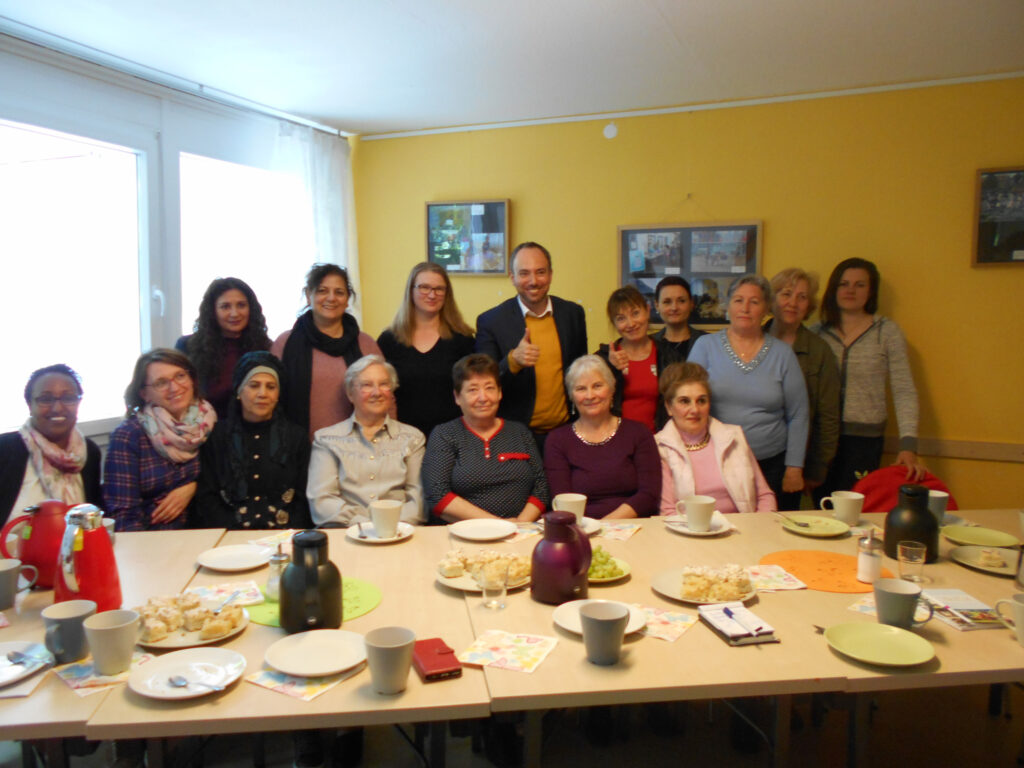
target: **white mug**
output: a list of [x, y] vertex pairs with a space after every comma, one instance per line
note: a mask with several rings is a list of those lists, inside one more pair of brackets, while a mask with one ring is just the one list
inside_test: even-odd
[[365, 636], [366, 655], [371, 678], [371, 684], [376, 692], [382, 694], [397, 694], [406, 689], [416, 637], [412, 630], [402, 627], [393, 626], [378, 628], [370, 631]]
[[825, 502], [832, 504], [833, 517], [850, 526], [856, 525], [860, 518], [865, 497], [861, 493], [850, 491], [837, 491], [828, 496], [821, 499], [820, 508], [825, 511], [830, 511]]
[[553, 499], [552, 504], [554, 511], [565, 511], [573, 513], [576, 518], [576, 523], [580, 524], [584, 515], [586, 506], [587, 498], [585, 495], [576, 493], [564, 493], [556, 495]]
[[[1014, 630], [1016, 636], [1019, 643], [1024, 647], [1024, 593], [1016, 593], [1009, 599], [1002, 599], [997, 601], [995, 605], [995, 611], [1006, 626]], [[1011, 609], [1011, 617], [1005, 616], [1000, 609], [1000, 605], [1005, 603], [1009, 605]]]
[[714, 497], [705, 495], [692, 495], [676, 503], [677, 511], [685, 511], [687, 519], [687, 527], [693, 532], [706, 532], [710, 529], [710, 525], [714, 510], [715, 502]]
[[377, 500], [370, 503], [370, 515], [376, 537], [380, 539], [390, 539], [396, 536], [402, 509], [402, 502], [395, 500]]
[[116, 609], [94, 614], [85, 619], [83, 624], [93, 659], [94, 670], [101, 675], [115, 675], [128, 669], [131, 664], [134, 647], [139, 633], [141, 618], [139, 612], [123, 609]]

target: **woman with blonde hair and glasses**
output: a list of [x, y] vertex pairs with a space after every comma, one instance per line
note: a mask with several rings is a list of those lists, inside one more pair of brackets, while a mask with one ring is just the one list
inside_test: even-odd
[[455, 362], [473, 352], [474, 331], [464, 320], [457, 306], [449, 275], [443, 266], [423, 261], [413, 267], [408, 277], [403, 300], [390, 326], [381, 333], [377, 342], [385, 359], [394, 366], [403, 385], [395, 394], [398, 419], [418, 429], [427, 437], [436, 425], [458, 417], [460, 412], [451, 395], [451, 370]]
[[[804, 468], [804, 492], [812, 491], [824, 482], [838, 443], [840, 423], [840, 382], [838, 364], [828, 344], [805, 326], [804, 322], [817, 308], [818, 280], [816, 276], [798, 268], [788, 268], [775, 275], [771, 281], [774, 298], [771, 312], [773, 318], [764, 326], [765, 332], [789, 345], [795, 354], [807, 387], [809, 411], [809, 436]], [[799, 509], [802, 493], [798, 491], [794, 493], [783, 493], [778, 501], [782, 509]]]

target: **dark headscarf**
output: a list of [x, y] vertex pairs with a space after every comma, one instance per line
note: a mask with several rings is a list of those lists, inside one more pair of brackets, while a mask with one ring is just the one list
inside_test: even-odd
[[227, 431], [226, 442], [228, 450], [219, 452], [216, 458], [218, 474], [222, 481], [221, 496], [234, 510], [244, 504], [248, 497], [247, 477], [251, 474], [247, 470], [243, 434], [243, 418], [237, 390], [251, 370], [257, 367], [269, 367], [277, 373], [280, 390], [279, 407], [275, 408], [269, 423], [269, 446], [268, 455], [273, 461], [285, 465], [289, 462], [288, 447], [283, 434], [283, 420], [280, 405], [288, 391], [284, 369], [281, 362], [271, 353], [263, 351], [253, 351], [242, 355], [235, 367], [232, 378], [232, 390], [234, 394], [229, 404], [227, 421], [219, 424], [216, 429]]
[[308, 431], [310, 419], [310, 396], [312, 385], [312, 349], [317, 349], [333, 357], [343, 357], [349, 367], [362, 356], [358, 342], [360, 330], [356, 319], [347, 313], [342, 316], [343, 334], [339, 339], [323, 333], [316, 328], [311, 311], [307, 311], [298, 318], [284, 347], [282, 361], [290, 376], [290, 388], [287, 397], [282, 397], [282, 404], [289, 419]]

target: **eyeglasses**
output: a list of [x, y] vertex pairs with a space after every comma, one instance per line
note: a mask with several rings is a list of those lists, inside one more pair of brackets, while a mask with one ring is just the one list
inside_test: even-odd
[[51, 395], [43, 395], [33, 398], [33, 401], [39, 406], [46, 408], [51, 408], [58, 402], [64, 406], [70, 408], [79, 406], [81, 395], [74, 395], [68, 394], [59, 397], [55, 397]]
[[417, 284], [415, 287], [419, 294], [423, 296], [435, 295], [436, 296], [444, 296], [446, 293], [446, 286], [432, 286], [424, 284]]
[[160, 392], [164, 392], [170, 389], [172, 383], [177, 385], [182, 386], [191, 381], [190, 375], [186, 371], [182, 371], [169, 378], [162, 378], [145, 386]]
[[357, 384], [357, 389], [362, 393], [368, 394], [372, 392], [376, 389], [385, 393], [389, 393], [394, 389], [390, 382], [379, 383], [367, 382], [361, 382]]

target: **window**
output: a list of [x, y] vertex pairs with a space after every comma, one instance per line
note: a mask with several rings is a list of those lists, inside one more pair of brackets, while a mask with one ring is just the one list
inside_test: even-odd
[[301, 290], [303, 270], [316, 260], [311, 199], [303, 180], [296, 175], [257, 168], [186, 153], [180, 153], [181, 222], [181, 315], [182, 333], [191, 333], [201, 299], [209, 283], [217, 277], [237, 276], [252, 287], [263, 308], [271, 338], [290, 328], [302, 303]]
[[79, 422], [116, 417], [124, 411], [123, 392], [140, 348], [140, 305], [139, 154], [133, 149], [17, 123], [0, 121], [0, 250], [4, 263], [4, 278], [0, 285], [0, 327], [6, 329], [6, 376], [0, 378], [0, 430], [16, 429], [28, 418], [22, 390], [31, 370], [63, 361], [81, 374], [85, 393], [79, 412]]

